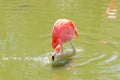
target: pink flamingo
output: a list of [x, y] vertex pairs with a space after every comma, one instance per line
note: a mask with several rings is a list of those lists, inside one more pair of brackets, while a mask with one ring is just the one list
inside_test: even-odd
[[54, 51], [52, 55], [52, 60], [54, 61], [55, 58], [57, 53], [60, 53], [58, 52], [63, 51], [63, 49], [62, 44], [68, 42], [70, 42], [71, 46], [73, 50], [74, 51], [68, 53], [75, 53], [75, 50], [73, 46], [71, 41], [75, 34], [76, 37], [78, 37], [78, 33], [76, 28], [74, 22], [70, 21], [72, 20], [63, 19], [59, 19], [55, 22], [52, 32], [52, 46], [54, 49]]

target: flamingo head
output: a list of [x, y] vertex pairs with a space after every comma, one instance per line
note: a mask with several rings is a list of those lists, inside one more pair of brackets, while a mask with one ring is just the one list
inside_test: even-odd
[[57, 53], [59, 52], [55, 51], [54, 51], [52, 55], [52, 60], [54, 61]]
[[52, 44], [54, 49], [54, 52], [52, 54], [52, 59], [54, 62], [56, 55], [56, 54], [60, 52], [62, 43], [61, 40], [58, 40], [55, 45], [54, 47], [54, 44]]
[[52, 56], [52, 57], [53, 62], [55, 57], [53, 56]]

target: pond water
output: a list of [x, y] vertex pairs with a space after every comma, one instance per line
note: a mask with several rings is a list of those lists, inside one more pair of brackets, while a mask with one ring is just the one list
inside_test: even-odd
[[[120, 80], [120, 12], [120, 0], [10, 0], [12, 1], [6, 0], [1, 0], [0, 3], [0, 80]], [[76, 51], [74, 55], [67, 56], [60, 60], [53, 63], [51, 59], [51, 55], [53, 51], [51, 44], [51, 32], [54, 22], [60, 18], [65, 18], [74, 21], [78, 30], [79, 35], [78, 39], [73, 39], [72, 41], [75, 47]], [[71, 49], [70, 45], [67, 42], [64, 46], [65, 51], [70, 51]]]

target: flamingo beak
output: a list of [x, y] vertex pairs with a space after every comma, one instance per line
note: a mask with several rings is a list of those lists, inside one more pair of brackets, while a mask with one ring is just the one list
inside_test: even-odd
[[54, 56], [52, 56], [52, 60], [54, 61]]

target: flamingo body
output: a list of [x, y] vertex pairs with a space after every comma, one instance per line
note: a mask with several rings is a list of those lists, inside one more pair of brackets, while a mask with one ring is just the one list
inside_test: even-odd
[[65, 43], [69, 41], [71, 41], [75, 34], [77, 38], [78, 37], [78, 33], [74, 23], [70, 20], [64, 19], [58, 19], [55, 23], [53, 27], [52, 34], [52, 46], [57, 54], [58, 53], [59, 53], [61, 49], [63, 43]]

